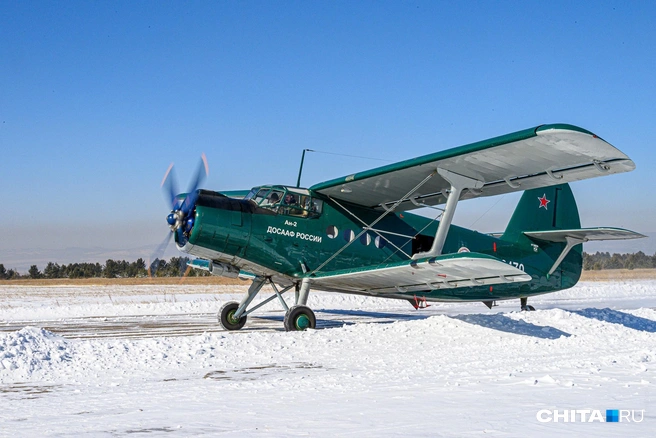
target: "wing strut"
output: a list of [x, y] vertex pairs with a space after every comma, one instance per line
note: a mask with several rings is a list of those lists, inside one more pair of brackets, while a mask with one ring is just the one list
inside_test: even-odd
[[412, 258], [414, 260], [427, 257], [435, 257], [441, 255], [444, 243], [458, 202], [461, 194], [464, 189], [481, 189], [485, 182], [454, 173], [438, 167], [437, 171], [441, 177], [451, 184], [451, 191], [447, 199], [446, 205], [435, 236], [431, 249], [427, 252], [415, 253]]

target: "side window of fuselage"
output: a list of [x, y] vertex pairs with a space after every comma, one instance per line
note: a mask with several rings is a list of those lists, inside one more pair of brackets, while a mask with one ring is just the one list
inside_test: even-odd
[[311, 199], [310, 207], [310, 211], [311, 217], [317, 217], [321, 215], [323, 207], [323, 201], [318, 199]]

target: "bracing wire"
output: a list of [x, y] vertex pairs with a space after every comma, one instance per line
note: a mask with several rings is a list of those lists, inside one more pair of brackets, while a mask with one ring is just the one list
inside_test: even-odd
[[379, 161], [386, 162], [392, 162], [392, 160], [389, 160], [371, 157], [359, 156], [346, 154], [331, 152], [315, 150], [311, 150], [311, 152], [319, 153], [338, 156], [342, 156], [346, 157], [363, 159]]
[[500, 196], [498, 200], [487, 210], [470, 225], [469, 228], [473, 228], [474, 225], [481, 219], [491, 211], [505, 196], [505, 194], [501, 196]]

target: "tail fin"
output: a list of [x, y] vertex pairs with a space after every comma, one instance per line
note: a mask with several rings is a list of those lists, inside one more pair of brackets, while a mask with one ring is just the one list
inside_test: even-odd
[[[546, 257], [542, 262], [534, 260], [535, 267], [542, 265], [539, 269], [547, 272], [556, 262], [567, 245], [563, 242], [551, 242], [529, 239], [523, 232], [538, 231], [573, 230], [580, 229], [580, 220], [577, 205], [568, 183], [544, 188], [528, 190], [524, 192], [503, 235], [502, 239], [515, 244], [527, 244], [538, 245]], [[582, 245], [577, 245], [568, 252], [566, 257], [558, 266], [558, 270], [552, 274], [560, 277], [561, 288], [573, 287], [580, 277], [582, 267]]]
[[566, 229], [578, 229], [581, 225], [577, 205], [568, 183], [544, 188], [528, 190], [524, 192], [503, 235], [503, 239], [515, 241], [519, 239], [525, 231], [544, 231]]

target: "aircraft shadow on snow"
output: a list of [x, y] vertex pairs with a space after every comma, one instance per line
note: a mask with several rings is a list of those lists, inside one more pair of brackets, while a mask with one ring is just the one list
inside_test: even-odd
[[[545, 339], [557, 339], [563, 336], [568, 337], [572, 335], [553, 327], [537, 325], [520, 320], [515, 320], [501, 314], [486, 315], [482, 314], [464, 314], [447, 317], [483, 327], [505, 332]], [[651, 320], [608, 308], [600, 309], [588, 308], [580, 310], [570, 310], [570, 312], [586, 317], [609, 323], [619, 324], [631, 329], [653, 333], [656, 333], [656, 321]], [[392, 323], [398, 321], [421, 320], [436, 316], [432, 314], [411, 314], [378, 312], [359, 310], [333, 309], [322, 309], [318, 313], [337, 315], [344, 317], [363, 318], [369, 318], [380, 324]], [[320, 318], [317, 322], [317, 329], [336, 328], [357, 323], [357, 320], [326, 320]], [[274, 321], [283, 321], [283, 316], [262, 316], [257, 318]]]
[[[445, 316], [465, 322], [483, 327], [510, 333], [546, 339], [557, 339], [563, 336], [568, 337], [572, 335], [552, 327], [534, 325], [521, 320], [517, 321], [500, 314], [489, 315], [477, 314], [466, 314], [468, 315]], [[429, 318], [436, 315], [432, 314], [412, 314], [414, 315], [391, 313], [366, 311], [358, 310], [332, 310], [324, 309], [319, 312], [344, 316], [352, 316], [383, 319], [379, 323], [391, 323], [400, 320], [420, 320]], [[352, 322], [344, 321], [323, 321], [330, 323], [320, 328], [338, 327], [343, 325], [352, 324]], [[320, 321], [318, 321], [318, 328], [320, 325]]]
[[652, 333], [656, 333], [656, 322], [652, 320], [640, 317], [608, 308], [601, 309], [593, 308], [588, 308], [580, 310], [572, 310], [569, 312], [588, 318], [596, 319], [603, 322], [619, 324], [631, 329]]
[[[435, 315], [425, 314], [415, 314], [411, 315], [399, 313], [393, 313], [377, 312], [358, 310], [332, 309], [323, 309], [316, 311], [320, 314], [327, 314], [338, 315], [348, 319], [332, 320], [318, 318], [316, 329], [337, 328], [362, 322], [382, 324], [387, 324], [402, 320], [420, 320], [428, 318]], [[283, 321], [283, 316], [265, 315], [258, 315], [257, 318], [261, 320], [278, 321]], [[361, 318], [370, 318], [373, 320], [362, 321]], [[350, 321], [348, 317], [354, 318]]]
[[452, 318], [465, 322], [500, 331], [527, 336], [545, 339], [557, 339], [561, 337], [569, 337], [571, 334], [549, 326], [541, 326], [526, 322], [522, 320], [515, 320], [501, 314], [486, 315], [484, 314], [468, 314], [464, 315], [449, 316]]

